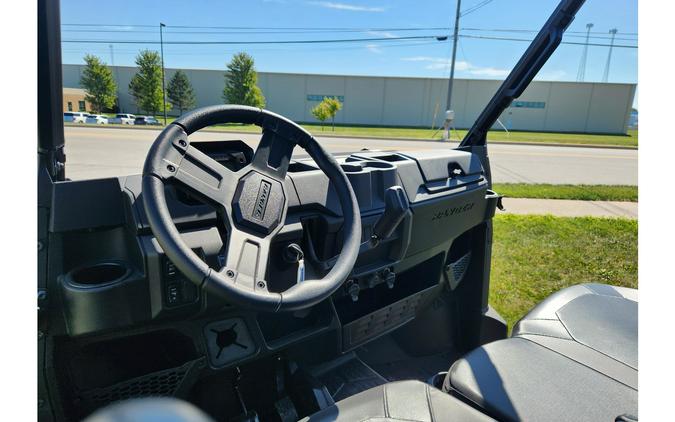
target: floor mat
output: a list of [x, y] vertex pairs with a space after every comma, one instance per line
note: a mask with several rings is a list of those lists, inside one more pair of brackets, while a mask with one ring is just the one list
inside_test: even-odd
[[447, 371], [451, 365], [459, 356], [453, 352], [442, 353], [437, 355], [418, 357], [409, 356], [395, 341], [391, 336], [385, 336], [365, 345], [357, 350], [357, 355], [371, 368], [388, 381], [409, 380], [413, 379], [426, 382], [437, 373]]
[[310, 371], [318, 380], [324, 384], [335, 401], [337, 401], [369, 389], [386, 383], [388, 381], [367, 365], [354, 353], [350, 353], [326, 364], [311, 369]]

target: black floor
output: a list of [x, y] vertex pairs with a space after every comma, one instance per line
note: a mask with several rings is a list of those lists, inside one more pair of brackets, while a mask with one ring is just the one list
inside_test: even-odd
[[426, 383], [437, 373], [446, 371], [457, 357], [455, 353], [448, 352], [430, 356], [411, 356], [402, 349], [391, 336], [384, 336], [379, 339], [365, 345], [353, 352], [311, 369], [311, 374], [318, 380], [326, 386], [333, 399], [337, 401], [388, 382], [403, 380], [418, 380]]
[[384, 384], [388, 381], [367, 365], [354, 353], [350, 353], [334, 360], [328, 363], [312, 369], [312, 373], [320, 382], [324, 384], [335, 401], [338, 401], [350, 396], [374, 387]]
[[388, 335], [374, 341], [358, 349], [357, 354], [366, 364], [388, 381], [409, 380], [417, 380], [425, 382], [438, 373], [448, 371], [449, 367], [458, 357], [454, 351], [447, 352], [429, 356], [412, 356], [405, 352], [396, 342], [393, 337]]

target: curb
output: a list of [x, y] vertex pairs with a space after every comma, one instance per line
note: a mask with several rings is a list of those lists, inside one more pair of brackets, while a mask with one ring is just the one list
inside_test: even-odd
[[[509, 141], [497, 141], [488, 139], [488, 144], [513, 145], [536, 146], [567, 147], [592, 148], [622, 150], [638, 150], [639, 147], [616, 145], [562, 143], [527, 142]], [[322, 134], [312, 134], [316, 137], [337, 138], [346, 138], [370, 140], [403, 141], [408, 141], [432, 143], [440, 143], [444, 141], [438, 140], [415, 138], [406, 138], [402, 137], [390, 138], [356, 135]], [[163, 130], [164, 126], [154, 126], [116, 125], [98, 125], [94, 126], [83, 124], [64, 124], [64, 127], [87, 128], [107, 129], [140, 130]], [[202, 129], [201, 132], [231, 134], [256, 134], [258, 132], [230, 130], [216, 130]], [[448, 144], [457, 144], [457, 141], [449, 141]]]

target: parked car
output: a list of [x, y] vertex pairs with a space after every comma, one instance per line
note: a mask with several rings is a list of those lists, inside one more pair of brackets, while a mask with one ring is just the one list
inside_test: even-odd
[[85, 123], [90, 124], [108, 124], [108, 120], [107, 116], [92, 114], [90, 114], [86, 119]]
[[134, 125], [161, 125], [161, 124], [155, 117], [147, 116], [137, 116], [134, 121]]
[[109, 123], [114, 124], [125, 124], [130, 125], [134, 124], [134, 119], [135, 121], [136, 116], [132, 114], [127, 114], [121, 113], [123, 114], [118, 114], [117, 113], [115, 117], [109, 119]]
[[85, 123], [86, 120], [89, 115], [87, 114], [89, 113], [79, 112], [64, 112], [63, 116], [64, 122], [73, 123]]

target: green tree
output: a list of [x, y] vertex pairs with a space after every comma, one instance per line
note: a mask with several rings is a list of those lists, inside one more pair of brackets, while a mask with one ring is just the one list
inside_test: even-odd
[[87, 54], [84, 58], [86, 65], [80, 79], [80, 84], [85, 90], [85, 100], [89, 102], [96, 113], [100, 113], [105, 109], [113, 108], [117, 98], [116, 94], [117, 88], [111, 70], [96, 56]]
[[254, 61], [252, 57], [246, 53], [242, 52], [234, 55], [230, 63], [227, 65], [228, 71], [225, 76], [226, 81], [223, 93], [223, 98], [227, 103], [234, 104], [238, 104], [261, 108], [265, 106], [265, 99], [260, 89], [257, 85], [257, 74], [254, 67]]
[[[129, 85], [129, 90], [134, 98], [137, 106], [148, 114], [155, 115], [163, 109], [162, 73], [160, 54], [154, 51], [144, 50], [137, 55], [135, 62], [138, 67], [138, 71], [132, 79]], [[171, 103], [167, 103], [167, 110], [170, 110]]]
[[173, 105], [177, 108], [182, 116], [183, 111], [194, 107], [196, 101], [193, 89], [189, 80], [185, 72], [178, 70], [171, 79], [167, 88], [167, 94], [168, 98]]
[[337, 98], [333, 97], [324, 97], [320, 105], [326, 108], [327, 118], [332, 119], [332, 130], [334, 131], [335, 126], [334, 122], [335, 120], [335, 116], [338, 111], [342, 109], [342, 104]]
[[318, 104], [318, 105], [311, 109], [311, 112], [314, 117], [322, 123], [321, 127], [323, 132], [324, 128], [323, 123], [330, 117], [328, 108], [327, 108], [325, 103], [322, 100], [322, 102]]

